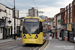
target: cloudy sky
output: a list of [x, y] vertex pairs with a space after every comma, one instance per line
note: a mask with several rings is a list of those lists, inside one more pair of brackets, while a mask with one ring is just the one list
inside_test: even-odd
[[[73, 0], [16, 0], [15, 1], [16, 1], [16, 10], [17, 8], [20, 12], [20, 17], [26, 17], [28, 13], [27, 13], [29, 8], [30, 10], [32, 6], [33, 7], [36, 9], [38, 9], [38, 11], [43, 11], [44, 12], [43, 15], [50, 17], [54, 17], [54, 15], [60, 12], [60, 8], [64, 8], [68, 5], [70, 4], [68, 3], [72, 3]], [[14, 3], [13, 5], [14, 2], [14, 0], [6, 0], [0, 0], [0, 4], [1, 3], [11, 8], [13, 8]], [[41, 15], [42, 15], [42, 13], [38, 14]]]

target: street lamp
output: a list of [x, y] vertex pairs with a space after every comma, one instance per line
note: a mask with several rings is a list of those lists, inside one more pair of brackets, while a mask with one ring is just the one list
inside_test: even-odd
[[8, 23], [10, 24], [12, 21], [10, 19], [10, 17]]

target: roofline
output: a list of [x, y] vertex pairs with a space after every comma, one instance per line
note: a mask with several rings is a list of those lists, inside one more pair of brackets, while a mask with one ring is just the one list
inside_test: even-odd
[[4, 6], [5, 6], [5, 7], [10, 9], [13, 10], [13, 8], [11, 8], [1, 3], [0, 4]]

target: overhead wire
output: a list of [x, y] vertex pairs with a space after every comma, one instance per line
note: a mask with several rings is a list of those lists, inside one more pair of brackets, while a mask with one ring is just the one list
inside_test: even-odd
[[[9, 2], [6, 0], [5, 0], [6, 2], [10, 4], [10, 5], [14, 7], [14, 5], [13, 5]], [[19, 14], [23, 14], [25, 13], [21, 13]], [[15, 8], [17, 9], [16, 6]]]
[[36, 8], [38, 9], [34, 0], [33, 0], [33, 4], [34, 3]]
[[[14, 5], [13, 5], [9, 2], [6, 0], [5, 0], [6, 2], [10, 4], [10, 5], [14, 7]], [[17, 9], [16, 6], [15, 9]]]
[[14, 7], [11, 3], [6, 0], [5, 0], [6, 2], [10, 4], [10, 5]]

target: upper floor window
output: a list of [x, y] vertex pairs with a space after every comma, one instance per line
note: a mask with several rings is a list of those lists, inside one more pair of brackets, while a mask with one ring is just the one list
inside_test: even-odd
[[65, 9], [65, 20], [66, 18], [66, 7]]
[[69, 8], [68, 10], [68, 19], [69, 17]]
[[9, 10], [9, 16], [10, 14], [10, 8]]
[[72, 7], [69, 9], [71, 9], [70, 13], [70, 17], [72, 17]]
[[72, 6], [71, 8], [71, 13], [72, 11]]
[[65, 20], [66, 18], [66, 11], [65, 13]]
[[72, 3], [71, 2], [70, 7], [72, 7]]

